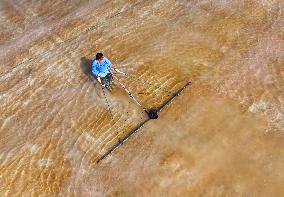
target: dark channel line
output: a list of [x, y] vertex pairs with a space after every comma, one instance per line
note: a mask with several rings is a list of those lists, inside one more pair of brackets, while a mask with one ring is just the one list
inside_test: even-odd
[[176, 92], [168, 99], [159, 107], [157, 108], [159, 113], [161, 111], [168, 105], [171, 104], [173, 100], [183, 92], [191, 83], [192, 82], [187, 82], [185, 85]]
[[[142, 122], [134, 128], [122, 138], [119, 138], [117, 142], [104, 154], [97, 160], [97, 164], [98, 163], [109, 155], [122, 145], [133, 135], [137, 132], [150, 120], [151, 120], [148, 116], [147, 119]], [[191, 83], [192, 82], [187, 82], [185, 85], [176, 92], [159, 107], [156, 109], [158, 109], [158, 113], [162, 111], [167, 105], [171, 104], [173, 100], [183, 92]]]

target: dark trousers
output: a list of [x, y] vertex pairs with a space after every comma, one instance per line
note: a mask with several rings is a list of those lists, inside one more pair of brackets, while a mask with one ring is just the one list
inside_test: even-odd
[[107, 88], [109, 88], [111, 86], [113, 78], [111, 73], [108, 73], [105, 77], [101, 77], [102, 85], [106, 87]]

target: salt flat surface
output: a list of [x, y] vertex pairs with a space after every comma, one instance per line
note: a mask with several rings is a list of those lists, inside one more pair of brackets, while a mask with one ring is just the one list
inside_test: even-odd
[[[263, 0], [197, 1], [175, 0], [61, 1], [40, 1], [13, 0], [0, 2], [0, 56], [1, 60], [0, 81], [0, 196], [280, 196], [284, 193], [284, 44], [283, 35], [284, 18], [283, 13], [284, 5], [282, 0], [267, 1]], [[130, 131], [148, 117], [116, 83], [112, 92], [106, 92], [109, 107], [106, 103], [101, 87], [86, 75], [87, 67], [97, 51], [101, 51], [120, 69], [133, 77], [116, 76], [122, 81], [147, 109], [159, 106], [187, 82], [191, 81], [192, 85], [187, 89], [159, 114], [159, 119], [150, 121], [125, 143], [97, 164], [98, 159]]]

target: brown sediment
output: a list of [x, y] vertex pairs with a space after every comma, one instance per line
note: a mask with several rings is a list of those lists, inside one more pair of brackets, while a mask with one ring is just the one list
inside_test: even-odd
[[145, 108], [147, 109], [160, 107], [164, 102], [166, 100], [174, 94], [178, 90], [187, 83], [185, 74], [182, 73], [182, 72], [172, 68], [169, 66], [162, 66], [158, 63], [154, 62], [149, 62], [149, 63], [142, 65], [138, 68], [132, 71], [131, 76], [126, 77], [121, 79], [125, 82], [127, 86], [134, 95], [138, 95], [140, 93], [144, 93], [139, 95], [139, 99]]
[[50, 195], [54, 196], [58, 194], [65, 181], [71, 174], [71, 170], [69, 161], [64, 159], [62, 151], [58, 145], [58, 141], [53, 139], [47, 141], [42, 140], [25, 145], [22, 150], [15, 155], [8, 156], [11, 152], [6, 152], [6, 159], [2, 159], [0, 170], [1, 182], [1, 186], [0, 190], [1, 196], [23, 196], [32, 194], [36, 196], [45, 195]]
[[2, 44], [7, 40], [11, 39], [12, 35], [10, 32], [1, 32], [0, 35], [0, 46]]
[[[215, 95], [206, 88], [201, 92], [202, 86], [194, 86], [194, 88], [188, 89], [183, 96], [174, 101], [174, 108], [169, 108], [160, 114], [160, 122], [151, 122], [123, 146], [113, 153], [112, 157], [102, 162], [97, 171], [99, 176], [105, 177], [111, 174], [119, 180], [114, 188], [108, 190], [108, 192], [123, 190], [132, 180], [122, 178], [130, 172], [135, 179], [128, 191], [128, 195], [154, 195], [166, 193], [170, 196], [195, 196], [206, 195], [210, 196], [221, 195], [246, 195], [252, 193], [259, 195], [277, 194], [283, 191], [281, 186], [282, 176], [274, 177], [279, 171], [269, 167], [269, 165], [279, 166], [283, 161], [277, 159], [279, 155], [284, 155], [283, 151], [274, 151], [275, 147], [282, 146], [277, 134], [266, 134], [262, 132], [265, 126], [263, 119], [250, 114], [242, 112], [238, 103]], [[107, 180], [104, 185], [112, 184], [112, 180]], [[163, 126], [166, 122], [170, 122], [167, 126]]]
[[[70, 2], [48, 1], [29, 2], [25, 0], [0, 2], [1, 39], [0, 104], [1, 111], [0, 126], [0, 169], [1, 195], [36, 196], [40, 195], [59, 196], [225, 196], [280, 196], [283, 192], [283, 119], [283, 1], [244, 1], [175, 1], [171, 0], [157, 1], [74, 1]], [[80, 68], [81, 58], [93, 59], [96, 51], [102, 51], [118, 68], [127, 73], [127, 77], [117, 76], [147, 109], [158, 107], [189, 80], [195, 83], [169, 106], [159, 114], [159, 119], [148, 123], [122, 146], [98, 164], [97, 160], [139, 124], [147, 119], [147, 114], [129, 98], [119, 85], [115, 84], [112, 92], [107, 92], [108, 106], [100, 86], [85, 75]]]

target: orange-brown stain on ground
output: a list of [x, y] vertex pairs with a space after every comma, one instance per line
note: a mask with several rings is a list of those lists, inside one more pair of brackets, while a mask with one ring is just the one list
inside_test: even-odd
[[[281, 196], [283, 192], [284, 121], [283, 110], [284, 69], [283, 13], [284, 5], [281, 0], [270, 1], [266, 0], [198, 1], [151, 0], [85, 1], [39, 1], [16, 0], [0, 2], [0, 110], [0, 196], [193, 196]], [[97, 51], [103, 52], [128, 77], [116, 73], [112, 91], [105, 91], [92, 77], [85, 75]], [[191, 85], [162, 110], [158, 119], [149, 121], [121, 146], [98, 163], [96, 162], [134, 128], [147, 119], [147, 115], [141, 107], [135, 103], [121, 86], [117, 79], [126, 86], [145, 109], [157, 108], [190, 80]]]
[[[1, 184], [0, 192], [1, 196], [53, 196], [58, 195], [66, 180], [71, 175], [70, 162], [63, 157], [63, 154], [58, 145], [58, 141], [54, 140], [44, 141], [43, 139], [41, 143], [36, 144], [32, 143], [27, 143], [20, 152], [17, 152], [15, 156], [10, 153], [1, 156], [0, 176]], [[6, 156], [6, 158], [2, 157]]]

